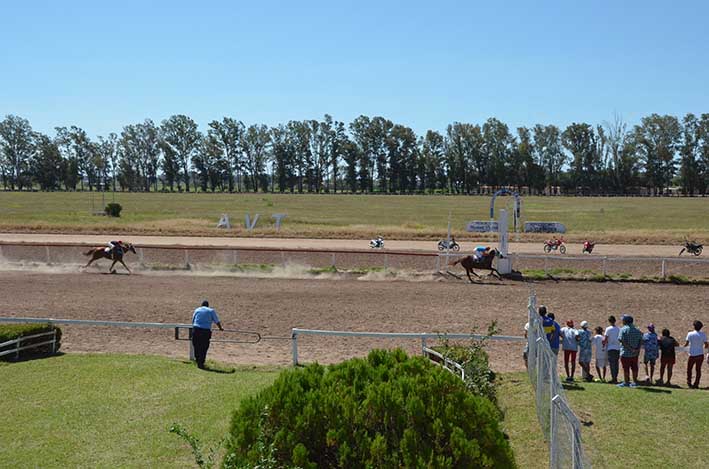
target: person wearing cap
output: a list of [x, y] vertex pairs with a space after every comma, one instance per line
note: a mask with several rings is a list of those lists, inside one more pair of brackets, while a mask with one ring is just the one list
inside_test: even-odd
[[578, 348], [579, 337], [578, 332], [574, 327], [574, 323], [572, 320], [568, 320], [565, 327], [561, 328], [562, 345], [564, 352], [564, 366], [566, 374], [566, 381], [572, 382], [574, 379], [576, 364], [576, 359]]
[[620, 343], [618, 339], [620, 332], [620, 328], [616, 326], [616, 320], [615, 316], [611, 315], [607, 318], [610, 325], [605, 329], [604, 341], [603, 344], [605, 345], [607, 356], [608, 364], [610, 368], [611, 378], [611, 383], [616, 385], [619, 371], [620, 347]]
[[579, 350], [579, 363], [582, 369], [582, 379], [587, 382], [590, 382], [594, 379], [590, 372], [590, 366], [592, 358], [592, 334], [588, 327], [588, 322], [584, 320], [580, 324], [581, 330], [577, 333]]
[[201, 305], [194, 312], [192, 318], [192, 342], [194, 350], [195, 359], [197, 363], [198, 368], [204, 369], [207, 352], [209, 347], [212, 333], [211, 329], [213, 322], [220, 330], [224, 330], [215, 309], [209, 307], [209, 302], [205, 299]]
[[[706, 334], [701, 331], [703, 324], [700, 320], [695, 320], [693, 324], [694, 330], [688, 333], [684, 347], [689, 346], [689, 357], [687, 367], [687, 383], [689, 388], [698, 389], [701, 376], [701, 367], [703, 359], [703, 349], [709, 346]], [[692, 382], [692, 368], [696, 366], [696, 374], [694, 382]]]
[[643, 336], [644, 362], [646, 377], [646, 382], [651, 385], [654, 381], [654, 374], [656, 361], [658, 357], [659, 351], [658, 337], [655, 331], [655, 327], [653, 323], [650, 323], [647, 327], [648, 331]]
[[[621, 319], [623, 326], [620, 331], [618, 339], [621, 345], [620, 356], [621, 364], [623, 368], [624, 381], [618, 384], [618, 387], [637, 387], [638, 363], [639, 354], [642, 344], [643, 333], [635, 327], [633, 317], [629, 315], [623, 315]], [[632, 371], [633, 382], [630, 382], [630, 375]]]

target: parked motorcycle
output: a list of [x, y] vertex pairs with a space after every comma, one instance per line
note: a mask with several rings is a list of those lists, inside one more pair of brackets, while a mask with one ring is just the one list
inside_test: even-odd
[[558, 250], [562, 254], [566, 254], [566, 248], [563, 237], [561, 238], [555, 238], [545, 241], [544, 246], [544, 252], [549, 253], [554, 250]]
[[439, 251], [450, 250], [457, 251], [461, 250], [459, 245], [455, 240], [451, 238], [451, 240], [446, 240], [446, 239], [438, 241], [438, 249]]
[[703, 250], [703, 245], [698, 243], [695, 241], [691, 241], [685, 240], [685, 244], [679, 254], [681, 256], [685, 251], [696, 256], [701, 255]]
[[370, 244], [370, 248], [376, 249], [380, 249], [384, 247], [384, 240], [381, 236], [377, 236], [377, 237], [371, 240], [370, 241], [369, 246]]
[[587, 240], [583, 242], [582, 254], [585, 253], [591, 254], [595, 246], [595, 242], [589, 241]]

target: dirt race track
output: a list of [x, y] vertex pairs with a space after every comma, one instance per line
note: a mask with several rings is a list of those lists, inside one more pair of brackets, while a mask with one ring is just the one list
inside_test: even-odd
[[[1, 315], [127, 321], [189, 323], [192, 310], [202, 298], [208, 298], [218, 311], [226, 327], [259, 332], [265, 336], [289, 337], [292, 327], [361, 331], [404, 332], [483, 332], [491, 321], [496, 320], [501, 335], [522, 335], [530, 284], [511, 281], [472, 285], [461, 282], [366, 281], [353, 279], [328, 280], [269, 278], [208, 277], [166, 273], [147, 275], [109, 275], [92, 272], [74, 273], [0, 272]], [[533, 284], [540, 303], [546, 304], [561, 324], [568, 319], [589, 321], [592, 326], [603, 325], [608, 314], [632, 313], [641, 326], [653, 321], [659, 329], [669, 327], [676, 338], [683, 340], [694, 319], [699, 318], [709, 325], [709, 287], [620, 283], [545, 282]], [[79, 326], [64, 326], [63, 352], [117, 352], [158, 354], [184, 358], [187, 354], [187, 342], [174, 342], [173, 331]], [[418, 341], [385, 340], [365, 338], [332, 338], [308, 336], [299, 340], [301, 361], [333, 362], [364, 354], [371, 348], [401, 346], [413, 353], [417, 352]], [[233, 363], [285, 365], [291, 362], [290, 340], [265, 340], [256, 345], [214, 344], [209, 354], [212, 358]], [[495, 343], [490, 346], [493, 368], [499, 371], [523, 370], [520, 343]], [[687, 359], [680, 353], [680, 366]]]

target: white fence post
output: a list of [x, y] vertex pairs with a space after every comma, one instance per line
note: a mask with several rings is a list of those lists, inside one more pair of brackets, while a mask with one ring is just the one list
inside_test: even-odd
[[238, 265], [238, 252], [237, 250], [233, 250], [232, 253], [232, 260], [234, 265]]
[[189, 251], [185, 249], [184, 252], [184, 258], [185, 268], [189, 270], [190, 268], [190, 264]]
[[46, 262], [47, 264], [51, 264], [50, 249], [48, 245], [46, 247], [45, 245], [46, 257]]
[[52, 354], [55, 354], [56, 352], [56, 328], [53, 329], [52, 348]]
[[294, 330], [292, 333], [292, 358], [293, 366], [298, 366], [298, 351], [297, 338], [297, 334]]
[[143, 248], [139, 248], [138, 251], [139, 259], [139, 263], [142, 267], [144, 264], [144, 250]]
[[426, 345], [426, 336], [422, 336], [421, 339], [422, 354], [425, 355]]
[[661, 264], [661, 278], [664, 280], [666, 277], [666, 259], [663, 258]]
[[607, 275], [607, 256], [605, 256], [603, 257], [602, 270], [603, 276], [606, 277]]
[[334, 252], [331, 255], [331, 266], [334, 267], [336, 266], [336, 256]]

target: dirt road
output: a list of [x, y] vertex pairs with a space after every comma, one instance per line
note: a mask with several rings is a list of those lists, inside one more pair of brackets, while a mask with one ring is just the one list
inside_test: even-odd
[[[368, 240], [276, 238], [197, 237], [145, 236], [131, 236], [128, 240], [133, 243], [146, 246], [163, 245], [196, 246], [242, 247], [284, 248], [295, 249], [323, 249], [334, 250], [369, 249]], [[11, 233], [0, 233], [0, 242], [18, 242], [46, 244], [71, 242], [104, 245], [109, 240], [106, 235], [23, 234]], [[636, 245], [596, 245], [593, 255], [606, 256], [621, 256], [676, 257], [682, 246]], [[394, 250], [432, 252], [436, 252], [436, 243], [429, 241], [407, 241], [385, 240], [386, 249]], [[511, 242], [510, 247], [511, 252], [529, 254], [543, 254], [542, 243], [517, 243]], [[568, 244], [568, 255], [581, 255], [581, 244]], [[470, 251], [476, 246], [469, 242], [462, 244], [463, 251]]]
[[[3, 299], [2, 316], [19, 316], [159, 322], [189, 322], [192, 310], [205, 297], [216, 307], [226, 327], [258, 332], [266, 336], [289, 337], [293, 327], [339, 330], [395, 332], [484, 332], [490, 322], [496, 321], [500, 334], [521, 336], [525, 322], [529, 284], [507, 281], [502, 284], [479, 285], [439, 282], [320, 280], [208, 277], [164, 274], [158, 275], [44, 274], [24, 272], [0, 272], [0, 295]], [[540, 303], [545, 303], [562, 324], [568, 319], [589, 321], [592, 326], [605, 325], [608, 314], [632, 313], [641, 328], [654, 321], [658, 328], [669, 327], [677, 339], [683, 339], [693, 320], [699, 318], [709, 323], [709, 287], [642, 284], [543, 282], [534, 284]], [[157, 354], [186, 358], [187, 342], [174, 342], [173, 331], [96, 327], [64, 326], [63, 350], [71, 352], [116, 352]], [[308, 336], [299, 341], [301, 359], [306, 362], [333, 362], [364, 354], [372, 348], [400, 346], [415, 354], [421, 345], [418, 341], [319, 337]], [[286, 339], [272, 339], [253, 345], [214, 344], [210, 351], [210, 357], [233, 363], [285, 365], [291, 361], [291, 342]], [[492, 366], [499, 371], [523, 370], [520, 343], [495, 343], [490, 346]]]

